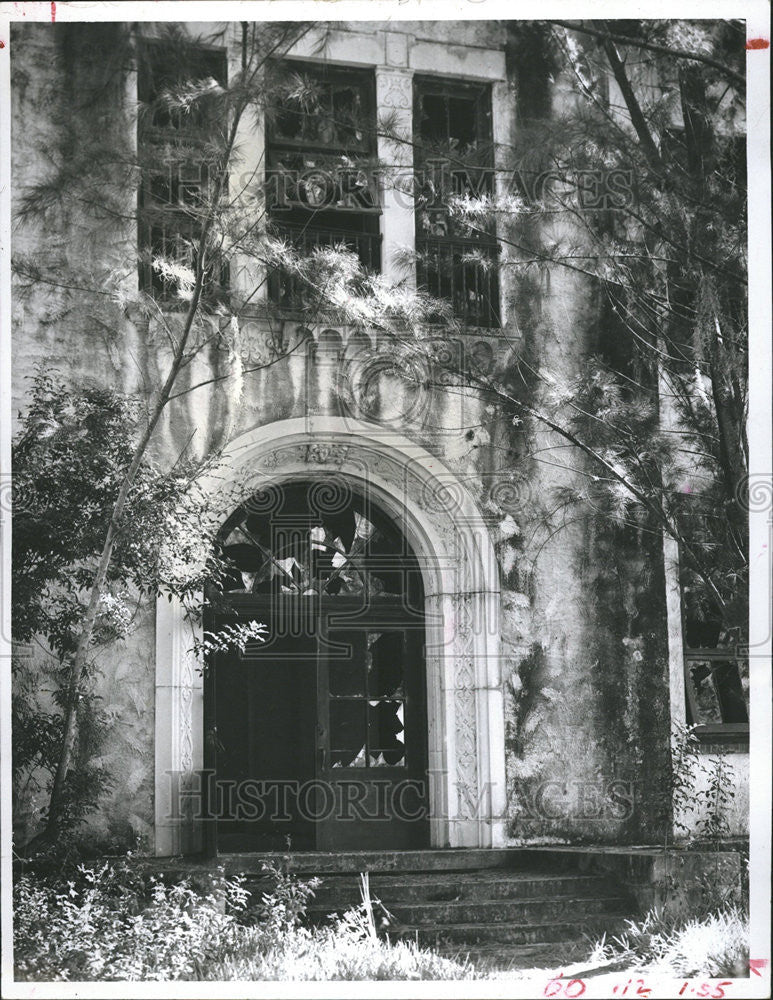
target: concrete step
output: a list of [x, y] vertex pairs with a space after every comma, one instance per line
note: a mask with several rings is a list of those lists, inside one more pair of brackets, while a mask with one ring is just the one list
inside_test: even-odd
[[[482, 900], [443, 902], [401, 903], [390, 905], [384, 900], [384, 905], [391, 915], [395, 925], [435, 927], [462, 924], [537, 924], [564, 919], [570, 913], [575, 920], [604, 913], [624, 914], [628, 908], [624, 897], [600, 898], [591, 896], [583, 898], [535, 898], [527, 900]], [[332, 912], [340, 912], [346, 908], [332, 909], [316, 903], [307, 910], [312, 921], [322, 919]]]
[[473, 922], [431, 926], [427, 925], [402, 925], [397, 932], [392, 932], [391, 936], [416, 940], [423, 945], [449, 950], [455, 946], [469, 950], [480, 944], [496, 943], [517, 945], [557, 943], [564, 947], [565, 943], [578, 941], [586, 934], [593, 937], [617, 928], [622, 922], [622, 914], [604, 912], [591, 917], [572, 920], [516, 924], [500, 922], [482, 924]]
[[593, 857], [557, 851], [536, 852], [517, 849], [416, 851], [267, 854], [220, 856], [227, 870], [237, 869], [247, 876], [246, 886], [258, 901], [263, 892], [271, 892], [274, 878], [265, 874], [264, 864], [271, 864], [300, 878], [321, 878], [308, 908], [309, 921], [319, 923], [360, 903], [360, 874], [368, 872], [370, 898], [381, 903], [391, 917], [375, 906], [376, 923], [393, 939], [407, 938], [450, 955], [468, 955], [477, 966], [494, 969], [554, 967], [572, 953], [579, 959], [586, 957], [591, 944], [582, 935], [592, 938], [617, 931], [636, 908], [615, 880], [593, 869]]
[[[620, 891], [613, 882], [598, 876], [578, 874], [570, 875], [555, 875], [547, 873], [526, 873], [501, 871], [482, 871], [478, 872], [440, 872], [432, 874], [369, 875], [370, 894], [387, 906], [410, 902], [451, 902], [462, 900], [528, 899], [538, 897], [580, 897], [592, 895], [602, 898], [614, 897]], [[358, 903], [360, 899], [359, 875], [323, 875], [322, 883], [315, 891], [314, 906]]]
[[569, 855], [557, 855], [548, 859], [535, 859], [534, 855], [517, 848], [483, 849], [434, 849], [407, 851], [354, 851], [338, 853], [328, 852], [281, 852], [220, 854], [217, 861], [228, 870], [238, 870], [246, 874], [261, 874], [263, 863], [271, 863], [289, 870], [298, 875], [321, 875], [329, 873], [392, 872], [403, 873], [416, 872], [508, 870], [528, 870], [547, 861], [553, 871], [576, 870], [576, 859]]

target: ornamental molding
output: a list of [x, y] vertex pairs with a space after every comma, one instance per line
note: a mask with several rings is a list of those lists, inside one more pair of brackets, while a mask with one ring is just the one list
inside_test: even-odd
[[315, 464], [321, 466], [331, 466], [339, 469], [345, 461], [349, 451], [349, 446], [331, 442], [322, 441], [309, 444], [306, 449], [305, 460], [307, 464]]
[[[393, 113], [402, 130], [411, 135], [413, 126], [413, 71], [403, 66], [399, 67], [390, 66], [376, 68], [377, 103], [379, 110]], [[412, 165], [412, 155], [410, 148], [391, 141], [383, 136], [379, 136], [378, 146], [381, 156], [389, 162], [398, 162], [402, 169]]]
[[380, 99], [380, 106], [401, 110], [410, 110], [413, 104], [412, 91], [412, 75], [409, 71], [390, 69], [384, 71], [379, 75], [382, 83], [386, 88]]

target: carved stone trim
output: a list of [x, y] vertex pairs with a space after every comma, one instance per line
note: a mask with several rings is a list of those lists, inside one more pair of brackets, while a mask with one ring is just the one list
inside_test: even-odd
[[412, 88], [413, 74], [409, 71], [392, 68], [388, 69], [379, 69], [378, 78], [382, 83], [384, 90], [380, 102], [382, 107], [403, 110], [411, 110], [413, 105]]
[[196, 771], [202, 767], [203, 680], [191, 652], [198, 628], [186, 619], [180, 602], [159, 598], [156, 606], [155, 780], [155, 849], [157, 854], [191, 853], [201, 849], [201, 835], [193, 820], [193, 800], [191, 796], [180, 795], [181, 791], [192, 789], [199, 781]]
[[323, 442], [312, 442], [307, 446], [306, 453], [306, 462], [310, 464], [315, 464], [322, 466], [340, 467], [346, 459], [349, 449], [348, 445], [343, 445], [332, 442]]

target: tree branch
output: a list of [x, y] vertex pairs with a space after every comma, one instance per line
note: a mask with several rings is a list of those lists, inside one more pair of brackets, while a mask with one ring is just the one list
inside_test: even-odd
[[551, 19], [549, 23], [558, 25], [564, 28], [604, 40], [610, 40], [614, 43], [651, 51], [678, 59], [684, 59], [705, 64], [717, 70], [745, 90], [746, 80], [744, 76], [722, 63], [702, 54], [646, 41], [621, 35], [608, 30], [604, 31], [588, 27], [584, 22], [574, 22]]

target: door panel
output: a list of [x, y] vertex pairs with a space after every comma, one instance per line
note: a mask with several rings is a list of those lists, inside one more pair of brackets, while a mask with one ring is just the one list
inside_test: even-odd
[[[245, 658], [234, 651], [216, 657], [216, 700], [214, 718], [216, 749], [215, 813], [217, 817], [217, 846], [219, 851], [302, 850], [315, 847], [315, 826], [300, 800], [304, 785], [314, 780], [316, 743], [316, 639], [312, 636], [276, 636], [263, 647], [251, 649]], [[258, 619], [265, 621], [265, 612]]]
[[318, 711], [320, 722], [318, 777], [330, 791], [328, 796], [331, 806], [317, 824], [317, 846], [321, 850], [390, 848], [401, 849], [425, 846], [428, 832], [426, 773], [426, 728], [424, 708], [423, 632], [393, 622], [356, 629], [322, 628], [318, 677]]

